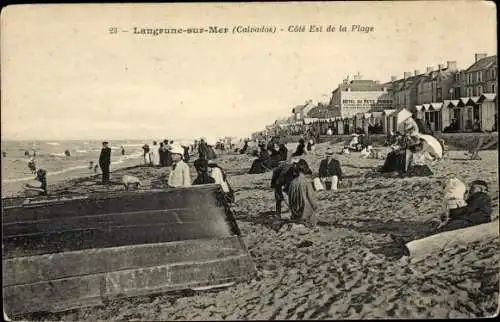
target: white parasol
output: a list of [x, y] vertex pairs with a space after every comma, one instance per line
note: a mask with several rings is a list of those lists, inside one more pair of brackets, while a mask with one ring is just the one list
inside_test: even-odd
[[437, 159], [441, 159], [443, 155], [443, 150], [441, 145], [437, 139], [431, 135], [429, 135], [418, 133], [417, 135], [420, 139], [424, 140], [424, 144], [423, 151], [425, 151], [429, 153], [433, 158]]
[[399, 128], [403, 122], [407, 120], [409, 118], [411, 118], [412, 114], [406, 109], [402, 109], [397, 115], [397, 128]]

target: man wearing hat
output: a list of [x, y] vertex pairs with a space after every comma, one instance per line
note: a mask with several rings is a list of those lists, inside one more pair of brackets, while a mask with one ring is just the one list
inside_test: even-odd
[[320, 162], [319, 171], [319, 175], [320, 179], [324, 182], [327, 190], [337, 190], [338, 185], [338, 181], [341, 181], [343, 174], [341, 169], [340, 162], [333, 157], [333, 152], [329, 147], [326, 152], [326, 158]]
[[170, 151], [172, 159], [173, 164], [172, 165], [172, 169], [169, 175], [168, 182], [168, 187], [187, 187], [191, 186], [191, 179], [189, 167], [182, 159], [183, 158], [184, 150], [181, 146], [177, 144], [173, 144]]
[[108, 184], [109, 182], [110, 174], [111, 152], [111, 148], [108, 147], [108, 142], [104, 141], [103, 143], [102, 141], [102, 148], [99, 159], [99, 165], [101, 169], [102, 173], [102, 184]]

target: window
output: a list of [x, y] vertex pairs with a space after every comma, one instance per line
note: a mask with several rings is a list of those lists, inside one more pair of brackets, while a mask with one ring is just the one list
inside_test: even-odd
[[491, 90], [492, 88], [491, 92], [494, 93], [495, 93], [495, 85], [493, 84], [492, 83]]
[[467, 74], [468, 78], [467, 76], [467, 84], [472, 84], [472, 73]]
[[442, 99], [442, 88], [437, 88], [437, 101], [441, 101]]
[[478, 86], [477, 89], [477, 95], [479, 96], [483, 93], [483, 89], [482, 86]]
[[477, 74], [477, 80], [478, 82], [482, 82], [482, 71], [478, 71]]

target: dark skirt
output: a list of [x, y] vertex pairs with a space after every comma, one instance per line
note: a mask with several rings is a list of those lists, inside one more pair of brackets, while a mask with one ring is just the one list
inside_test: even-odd
[[249, 171], [249, 174], [257, 174], [266, 172], [270, 170], [267, 166], [266, 163], [268, 162], [261, 160], [263, 159], [257, 159], [255, 160], [254, 160], [251, 167]]
[[380, 172], [386, 173], [391, 172], [404, 172], [406, 159], [405, 161], [406, 156], [405, 151], [400, 150], [396, 150], [391, 152], [387, 155], [385, 162], [384, 163], [384, 164], [380, 170]]
[[408, 171], [403, 175], [406, 177], [425, 177], [433, 175], [433, 173], [427, 165], [416, 165], [411, 167], [410, 167]]

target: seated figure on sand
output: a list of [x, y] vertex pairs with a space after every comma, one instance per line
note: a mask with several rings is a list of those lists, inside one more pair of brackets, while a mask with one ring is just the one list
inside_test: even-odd
[[466, 228], [482, 224], [488, 223], [492, 221], [492, 209], [491, 198], [488, 193], [488, 186], [486, 182], [482, 180], [475, 180], [470, 183], [469, 190], [467, 194], [465, 184], [453, 177], [448, 183], [445, 189], [444, 200], [446, 208], [446, 215], [441, 217], [442, 223], [436, 228], [429, 227], [429, 230], [424, 232], [416, 232], [409, 236], [401, 236], [391, 235], [391, 238], [399, 244], [405, 250], [405, 254], [408, 255], [408, 249], [403, 245], [410, 241], [449, 231]]
[[215, 183], [215, 179], [209, 175], [208, 162], [208, 160], [202, 159], [198, 159], [194, 162], [194, 166], [196, 170], [198, 175], [194, 181], [193, 181], [192, 185], [214, 184]]
[[215, 181], [215, 183], [221, 185], [223, 191], [225, 196], [226, 202], [230, 203], [234, 203], [234, 192], [227, 178], [227, 176], [222, 168], [216, 164], [213, 160], [209, 160], [208, 165], [209, 174]]
[[299, 143], [297, 147], [295, 152], [292, 155], [292, 157], [302, 156], [302, 155], [306, 154], [305, 146], [305, 142], [303, 138], [299, 139]]
[[314, 138], [311, 137], [308, 141], [306, 149], [308, 151], [314, 151], [315, 147], [315, 145]]
[[289, 206], [291, 214], [291, 220], [303, 223], [308, 227], [315, 226], [317, 223], [317, 218], [315, 214], [318, 204], [315, 190], [314, 189], [312, 181], [305, 176], [312, 173], [307, 164], [303, 160], [299, 160], [295, 167], [296, 168], [295, 177], [290, 183], [288, 189], [288, 194]]
[[333, 157], [333, 152], [329, 147], [326, 152], [326, 158], [320, 162], [319, 171], [319, 177], [324, 184], [327, 190], [337, 190], [338, 186], [338, 182], [342, 180], [343, 173], [341, 167], [340, 162]]
[[288, 150], [284, 142], [282, 142], [279, 144], [279, 148], [278, 150], [280, 157], [280, 161], [286, 161], [288, 158]]
[[[419, 131], [418, 125], [408, 110], [404, 109], [398, 113], [398, 131], [403, 134], [398, 138], [397, 143], [392, 146], [393, 150], [388, 154], [384, 164], [379, 172], [397, 172], [401, 175], [407, 173], [412, 162], [416, 165], [418, 170], [426, 169], [423, 173], [426, 175], [432, 174], [425, 168], [419, 168], [422, 164], [424, 160], [434, 161], [442, 157], [442, 147], [438, 140], [431, 135], [421, 134]], [[407, 175], [419, 175], [418, 171]], [[414, 152], [418, 155], [413, 157]]]
[[43, 196], [47, 195], [47, 186], [46, 171], [43, 169], [38, 169], [36, 173], [36, 180], [40, 184], [36, 185], [26, 184], [23, 188], [27, 191], [31, 191], [38, 192], [39, 195], [43, 195]]
[[260, 144], [258, 147], [258, 158], [254, 160], [251, 167], [249, 171], [249, 174], [256, 174], [263, 173], [267, 171], [271, 170], [272, 166], [271, 165], [271, 159], [267, 150], [265, 146], [265, 144]]
[[347, 146], [350, 150], [357, 151], [359, 142], [359, 138], [358, 134], [354, 133], [351, 136], [351, 138], [347, 145]]
[[183, 158], [184, 150], [181, 146], [177, 145], [172, 145], [170, 151], [173, 163], [171, 172], [170, 172], [168, 180], [168, 187], [187, 187], [191, 186], [191, 179], [189, 167], [182, 159]]

